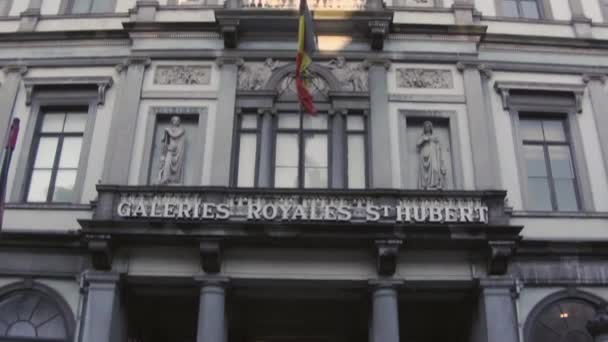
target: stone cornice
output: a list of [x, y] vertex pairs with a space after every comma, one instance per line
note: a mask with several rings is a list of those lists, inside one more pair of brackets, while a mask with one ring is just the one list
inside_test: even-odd
[[568, 92], [573, 94], [575, 98], [577, 112], [582, 112], [582, 97], [586, 86], [582, 84], [564, 84], [554, 83], [532, 82], [504, 81], [497, 81], [494, 86], [495, 90], [501, 95], [503, 109], [508, 110], [510, 107], [509, 99], [511, 90], [543, 91]]
[[105, 98], [106, 90], [113, 85], [113, 80], [111, 76], [78, 76], [76, 77], [28, 77], [24, 78], [24, 86], [26, 90], [26, 104], [30, 106], [33, 93], [36, 87], [42, 86], [65, 85], [79, 86], [82, 85], [93, 85], [98, 87], [98, 97], [97, 101], [99, 105], [103, 105], [105, 102]]

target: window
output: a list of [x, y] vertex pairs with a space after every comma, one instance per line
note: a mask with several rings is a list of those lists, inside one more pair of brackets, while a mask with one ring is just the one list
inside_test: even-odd
[[0, 300], [0, 341], [33, 341], [62, 342], [70, 340], [70, 333], [67, 320], [63, 313], [63, 311], [56, 303], [41, 292], [30, 290], [15, 291]]
[[[344, 188], [361, 189], [367, 186], [367, 142], [366, 117], [356, 112], [335, 115], [319, 114], [315, 116], [293, 112], [283, 113], [273, 116], [273, 123], [266, 125], [263, 116], [246, 112], [241, 114], [236, 127], [238, 136], [235, 159], [236, 167], [233, 174], [234, 184], [239, 187], [269, 186], [277, 188]], [[262, 185], [261, 178], [266, 180], [267, 185]]]
[[593, 342], [593, 339], [588, 332], [586, 328], [587, 322], [594, 317], [596, 311], [594, 305], [582, 299], [574, 298], [565, 298], [543, 306], [541, 310], [532, 316], [528, 328], [527, 341], [538, 342], [570, 341], [583, 342]]
[[100, 13], [113, 12], [115, 4], [115, 0], [67, 0], [66, 12], [72, 14]]
[[37, 127], [34, 140], [30, 175], [26, 198], [26, 202], [75, 202], [75, 188], [83, 142], [83, 138], [87, 122], [87, 107], [83, 108], [76, 108], [66, 111], [53, 110], [42, 112]]
[[12, 0], [0, 0], [0, 16], [8, 16], [11, 8], [12, 2]]
[[527, 193], [530, 209], [546, 211], [574, 211], [579, 210], [579, 201], [577, 191], [576, 175], [572, 157], [566, 121], [559, 118], [540, 118], [521, 116], [519, 122], [528, 188]]
[[543, 18], [542, 6], [540, 6], [538, 1], [542, 0], [501, 0], [501, 10], [502, 16], [511, 17], [521, 18], [538, 19]]

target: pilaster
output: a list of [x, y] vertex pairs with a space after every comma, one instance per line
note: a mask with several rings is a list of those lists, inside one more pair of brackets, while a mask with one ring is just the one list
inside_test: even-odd
[[455, 17], [455, 21], [457, 25], [473, 25], [473, 15], [475, 10], [475, 6], [472, 0], [455, 0], [452, 6], [452, 8]]
[[133, 11], [135, 15], [135, 20], [139, 22], [150, 22], [155, 20], [156, 15], [159, 5], [158, 1], [154, 0], [138, 0]]
[[273, 165], [272, 155], [273, 137], [272, 133], [273, 127], [273, 123], [276, 112], [271, 108], [259, 109], [259, 113], [262, 117], [261, 124], [259, 160], [258, 185], [260, 187], [271, 187], [273, 184], [272, 174], [273, 175], [272, 169]]
[[85, 303], [81, 341], [94, 342], [126, 342], [127, 337], [125, 319], [125, 311], [120, 299], [120, 277], [118, 274], [109, 272], [86, 272], [85, 278], [87, 293], [87, 299]]
[[197, 334], [197, 342], [225, 342], [226, 338], [225, 299], [225, 288], [229, 282], [228, 278], [218, 277], [195, 277], [195, 281], [200, 282], [199, 312]]
[[329, 113], [332, 117], [332, 122], [331, 127], [333, 140], [331, 152], [331, 163], [332, 167], [331, 182], [331, 188], [340, 189], [345, 188], [347, 185], [346, 165], [347, 161], [347, 153], [345, 132], [346, 130], [346, 120], [347, 110], [334, 110]]
[[468, 117], [469, 133], [471, 142], [471, 146], [475, 184], [477, 190], [497, 189], [501, 188], [500, 171], [498, 157], [498, 151], [492, 114], [485, 101], [487, 95], [484, 90], [484, 82], [482, 79], [482, 69], [486, 75], [487, 70], [474, 64], [457, 63], [457, 67], [463, 74]]
[[5, 74], [5, 78], [0, 88], [0, 113], [4, 113], [0, 117], [0, 135], [1, 142], [5, 142], [9, 130], [9, 126], [13, 116], [13, 111], [20, 84], [22, 78], [27, 72], [27, 67], [23, 65], [9, 65], [2, 70]]
[[587, 86], [589, 91], [593, 112], [594, 119], [600, 142], [600, 148], [603, 158], [605, 170], [608, 172], [608, 94], [605, 89], [606, 75], [600, 74], [588, 74], [583, 76], [583, 79]]
[[111, 124], [111, 131], [105, 159], [103, 182], [106, 184], [119, 184], [126, 185], [128, 182], [130, 164], [132, 157], [136, 126], [140, 102], [145, 70], [150, 64], [150, 59], [145, 57], [133, 57], [117, 67], [121, 77], [117, 92]]
[[374, 59], [365, 61], [369, 69], [368, 75], [370, 87], [371, 127], [370, 126], [372, 164], [370, 169], [371, 171], [371, 188], [393, 188], [391, 159], [387, 157], [387, 153], [390, 149], [389, 125], [388, 95], [387, 82], [387, 70], [390, 66], [390, 61], [382, 59]]
[[473, 317], [472, 337], [471, 342], [518, 342], [518, 333], [517, 316], [515, 306], [515, 280], [504, 277], [492, 277], [494, 278], [481, 279], [479, 283], [479, 299]]
[[243, 62], [242, 58], [226, 57], [222, 57], [217, 60], [220, 71], [220, 89], [221, 89], [217, 103], [214, 132], [214, 139], [211, 168], [211, 185], [220, 186], [228, 186], [230, 179], [230, 158], [232, 151], [233, 135], [238, 69]]

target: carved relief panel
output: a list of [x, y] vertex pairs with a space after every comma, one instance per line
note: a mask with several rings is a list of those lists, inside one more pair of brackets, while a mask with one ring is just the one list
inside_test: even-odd
[[264, 62], [246, 62], [239, 68], [237, 89], [242, 90], [260, 90], [264, 89], [273, 72], [286, 64], [286, 62], [275, 60], [271, 58], [267, 58]]
[[454, 83], [452, 71], [447, 69], [433, 69], [411, 68], [396, 68], [396, 84], [398, 88], [419, 88], [442, 89], [450, 89], [454, 87]]
[[364, 62], [347, 62], [345, 58], [339, 55], [337, 58], [331, 60], [323, 65], [329, 68], [340, 83], [342, 91], [363, 92], [368, 92], [368, 74]]
[[163, 85], [205, 85], [210, 83], [211, 79], [211, 67], [200, 65], [160, 65], [155, 68], [154, 79], [154, 84]]

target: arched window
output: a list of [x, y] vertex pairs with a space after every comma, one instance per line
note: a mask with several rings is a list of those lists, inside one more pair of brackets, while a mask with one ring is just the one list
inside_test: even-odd
[[19, 290], [10, 292], [0, 298], [0, 341], [23, 341], [66, 342], [70, 340], [71, 332], [70, 325], [64, 309], [53, 299], [48, 295], [40, 291], [30, 289], [25, 290]]
[[532, 312], [526, 325], [526, 342], [593, 342], [593, 338], [586, 329], [587, 322], [594, 317], [600, 301], [594, 297], [588, 295], [582, 294], [574, 296], [566, 294], [558, 294], [548, 298], [539, 304]]

